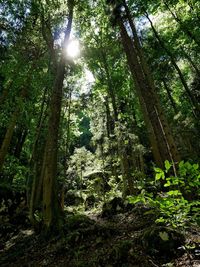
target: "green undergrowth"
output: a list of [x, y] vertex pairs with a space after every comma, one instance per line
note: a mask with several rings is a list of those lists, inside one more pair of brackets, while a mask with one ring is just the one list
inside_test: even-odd
[[144, 189], [142, 189], [140, 194], [136, 196], [128, 196], [128, 200], [130, 204], [142, 203], [149, 206], [154, 208], [159, 214], [159, 218], [156, 219], [156, 223], [161, 224], [159, 223], [176, 228], [186, 228], [190, 226], [188, 225], [195, 224], [200, 225], [200, 172], [199, 165], [181, 161], [178, 166], [178, 172], [176, 177], [169, 174], [172, 172], [173, 165], [168, 162], [170, 161], [165, 161], [165, 170], [158, 168], [154, 168], [155, 172], [155, 180], [151, 184], [158, 188], [162, 188], [162, 190], [157, 190], [156, 194], [148, 191]]

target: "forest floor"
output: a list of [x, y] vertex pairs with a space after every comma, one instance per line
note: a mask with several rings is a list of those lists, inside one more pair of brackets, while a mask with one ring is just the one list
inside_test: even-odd
[[42, 266], [93, 267], [110, 267], [114, 266], [125, 267], [158, 267], [162, 266], [171, 267], [188, 267], [200, 267], [200, 242], [199, 229], [195, 228], [185, 231], [184, 235], [181, 233], [166, 227], [155, 225], [155, 214], [150, 210], [143, 206], [139, 206], [131, 210], [122, 211], [104, 216], [88, 212], [87, 214], [71, 215], [66, 215], [66, 223], [61, 234], [56, 235], [47, 239], [36, 233], [29, 227], [7, 223], [1, 226], [0, 243], [0, 267]]

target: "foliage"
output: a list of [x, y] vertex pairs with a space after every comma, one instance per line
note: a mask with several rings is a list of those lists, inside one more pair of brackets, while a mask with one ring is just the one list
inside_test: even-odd
[[[178, 164], [178, 177], [171, 176], [167, 177], [166, 176], [167, 173], [170, 173], [172, 166], [169, 162], [170, 161], [165, 161], [165, 172], [158, 168], [155, 168], [156, 175], [155, 176], [155, 180], [157, 181], [161, 179], [165, 180], [166, 182], [163, 187], [167, 187], [176, 189], [177, 188], [186, 198], [193, 199], [197, 199], [200, 195], [200, 173], [199, 164], [191, 164], [190, 162], [186, 162], [182, 161]], [[172, 195], [176, 194], [176, 191], [175, 191], [171, 193]]]
[[[59, 148], [53, 148], [49, 155], [58, 150], [57, 166], [49, 166], [55, 173], [55, 198], [61, 195], [61, 188], [64, 188], [65, 197], [72, 192], [85, 201], [95, 199], [95, 205], [120, 196], [132, 184], [136, 196], [129, 199], [134, 203], [143, 202], [155, 206], [161, 214], [158, 221], [179, 226], [187, 221], [198, 220], [200, 173], [199, 165], [190, 163], [198, 161], [200, 148], [199, 141], [199, 122], [200, 58], [199, 49], [200, 45], [199, 34], [200, 25], [198, 1], [143, 1], [139, 0], [125, 1], [23, 1], [10, 0], [0, 3], [0, 144], [7, 140], [6, 134], [11, 127], [11, 134], [0, 176], [1, 181], [20, 189], [26, 188], [28, 197], [36, 180], [36, 192], [44, 192], [40, 182], [43, 168], [47, 165], [43, 156], [48, 132], [47, 126], [51, 111], [50, 107], [52, 91], [58, 69], [58, 63], [63, 60], [67, 65], [64, 79], [61, 123], [54, 128], [59, 130]], [[132, 40], [135, 36], [127, 26], [125, 13], [120, 2], [126, 2], [132, 21], [135, 25], [142, 51], [149, 67], [158, 97], [155, 103], [160, 103], [167, 118], [181, 157], [185, 160], [173, 166], [168, 160], [164, 162], [165, 169], [155, 168], [155, 181], [151, 182], [153, 161], [152, 146], [147, 137], [152, 130], [148, 125], [145, 126], [143, 114], [137, 94], [136, 77], [132, 76], [128, 64], [119, 25], [116, 25], [120, 15]], [[61, 53], [62, 41], [69, 9], [67, 3], [75, 3], [73, 23], [73, 37], [79, 39], [81, 51], [79, 60], [70, 60]], [[147, 189], [147, 181], [158, 190], [157, 195]], [[159, 134], [155, 144], [162, 150], [161, 140]], [[83, 74], [87, 72], [93, 77], [92, 82]], [[43, 200], [40, 193], [38, 201], [40, 209]], [[106, 6], [109, 2], [113, 4], [112, 11]], [[12, 116], [17, 113], [14, 123]], [[155, 133], [160, 128], [158, 124]], [[53, 136], [51, 141], [55, 141]]]
[[19, 160], [13, 156], [9, 156], [7, 159], [3, 169], [3, 179], [4, 183], [9, 185], [17, 190], [25, 190], [26, 186], [26, 181], [28, 172], [28, 168], [19, 162]]
[[[200, 220], [199, 215], [200, 206], [199, 195], [199, 176], [200, 174], [199, 165], [181, 161], [179, 164], [178, 172], [180, 176], [176, 177], [172, 176], [166, 177], [166, 175], [170, 173], [172, 166], [169, 161], [165, 161], [165, 170], [158, 168], [154, 168], [156, 173], [155, 177], [155, 181], [156, 185], [161, 181], [163, 181], [164, 188], [168, 189], [157, 193], [154, 197], [153, 193], [149, 193], [143, 189], [138, 196], [129, 196], [128, 201], [133, 204], [140, 202], [147, 204], [157, 209], [159, 213], [159, 217], [156, 221], [156, 223], [163, 223], [175, 227], [185, 227], [191, 222], [199, 224]], [[196, 192], [195, 196], [192, 192]]]

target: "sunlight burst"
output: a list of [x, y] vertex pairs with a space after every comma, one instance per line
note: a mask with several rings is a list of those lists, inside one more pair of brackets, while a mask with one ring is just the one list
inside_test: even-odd
[[72, 39], [74, 40], [71, 40], [67, 46], [66, 50], [67, 54], [68, 57], [73, 58], [77, 58], [80, 54], [80, 45], [78, 40]]
[[94, 83], [95, 79], [92, 73], [92, 72], [87, 69], [85, 69], [85, 78], [87, 82], [88, 83], [92, 83], [90, 84]]

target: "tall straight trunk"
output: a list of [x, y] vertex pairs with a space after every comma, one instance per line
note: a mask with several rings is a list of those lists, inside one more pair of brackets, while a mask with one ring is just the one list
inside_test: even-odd
[[103, 47], [102, 49], [101, 47], [101, 57], [105, 72], [106, 76], [106, 78], [108, 86], [108, 90], [107, 90], [109, 95], [111, 99], [112, 106], [114, 114], [114, 117], [115, 123], [118, 119], [118, 114], [116, 102], [116, 98], [115, 96], [113, 83], [110, 75], [110, 71], [107, 63], [107, 59], [105, 54], [103, 50], [102, 52]]
[[63, 81], [64, 79], [65, 65], [62, 61], [58, 68], [57, 73], [56, 79], [54, 85], [50, 105], [50, 114], [48, 126], [48, 133], [46, 141], [45, 150], [44, 154], [42, 175], [43, 185], [43, 214], [44, 224], [48, 229], [53, 222], [53, 220], [58, 208], [56, 204], [57, 204], [56, 194], [55, 189], [56, 184], [57, 166], [57, 159], [58, 141], [58, 137], [60, 117], [62, 96]]
[[30, 161], [30, 174], [28, 178], [27, 185], [27, 202], [29, 205], [29, 217], [32, 224], [35, 224], [34, 218], [34, 214], [36, 208], [37, 209], [41, 203], [38, 203], [41, 201], [42, 185], [41, 177], [40, 177], [42, 165], [42, 156], [44, 152], [44, 134], [46, 127], [45, 123], [47, 116], [47, 112], [48, 104], [44, 105], [47, 99], [47, 88], [46, 86], [43, 94], [42, 101], [40, 109], [40, 113], [38, 121], [36, 126], [35, 137], [34, 143], [32, 149], [32, 153]]
[[108, 97], [105, 97], [105, 101], [106, 115], [106, 125], [107, 133], [107, 137], [110, 138], [110, 135], [114, 133], [114, 125], [110, 110], [109, 104]]
[[160, 36], [158, 34], [148, 14], [146, 12], [146, 16], [150, 23], [155, 36], [161, 47], [165, 50], [167, 54], [170, 58], [172, 64], [176, 70], [178, 74], [182, 84], [187, 94], [192, 105], [194, 109], [194, 113], [197, 118], [200, 113], [200, 108], [199, 104], [196, 100], [189, 88], [185, 79], [178, 65], [177, 64], [175, 59], [173, 55], [170, 50], [166, 47]]
[[[149, 69], [145, 60], [143, 53], [137, 34], [133, 20], [132, 19], [130, 24], [130, 17], [128, 21], [131, 28], [134, 32], [133, 36], [133, 40], [129, 37], [123, 20], [121, 18], [117, 20], [120, 27], [122, 43], [124, 47], [126, 53], [129, 66], [135, 82], [135, 86], [137, 91], [147, 127], [149, 131], [149, 137], [152, 149], [156, 162], [159, 166], [163, 166], [164, 160], [168, 159], [174, 163], [174, 171], [175, 169], [175, 164], [180, 158], [168, 124], [165, 117], [160, 105], [155, 89], [154, 83]], [[125, 6], [126, 11], [128, 6]], [[127, 18], [129, 15], [127, 13]]]
[[127, 195], [131, 195], [136, 194], [137, 190], [135, 183], [137, 178], [135, 176], [136, 173], [143, 170], [143, 160], [142, 156], [140, 152], [135, 150], [134, 147], [136, 144], [130, 137], [128, 132], [126, 132], [126, 127], [123, 127], [123, 121], [120, 123], [118, 120], [117, 125], [118, 125], [117, 130], [117, 140], [121, 169], [123, 181], [123, 197], [124, 199]]
[[183, 55], [187, 60], [193, 68], [195, 71], [198, 77], [199, 76], [200, 78], [200, 70], [196, 64], [193, 60], [189, 54], [188, 56], [188, 54], [184, 49], [183, 47], [179, 47], [181, 48], [181, 53], [182, 51]]
[[69, 0], [68, 3], [69, 9], [68, 24], [65, 33], [65, 37], [60, 62], [58, 63], [56, 76], [52, 92], [50, 104], [50, 112], [48, 126], [48, 134], [46, 140], [45, 150], [44, 154], [42, 175], [41, 177], [43, 181], [43, 220], [44, 226], [47, 231], [51, 227], [58, 227], [58, 220], [57, 215], [59, 212], [58, 202], [56, 188], [57, 163], [58, 141], [59, 128], [61, 108], [63, 84], [65, 72], [65, 65], [66, 65], [64, 52], [65, 46], [68, 42], [70, 35], [72, 23], [74, 2]]
[[[128, 21], [133, 35], [132, 50], [133, 61], [135, 61], [137, 66], [136, 68], [141, 67], [141, 70], [137, 70], [141, 73], [138, 73], [138, 77], [140, 76], [139, 88], [142, 84], [141, 82], [143, 79], [144, 85], [144, 90], [141, 95], [144, 97], [144, 104], [146, 105], [147, 113], [147, 121], [149, 116], [151, 122], [147, 122], [146, 122], [150, 131], [150, 141], [155, 147], [155, 143], [157, 143], [158, 147], [153, 149], [157, 152], [152, 152], [158, 156], [158, 150], [161, 156], [160, 160], [158, 161], [162, 160], [162, 164], [159, 166], [162, 166], [164, 162], [162, 158], [169, 158], [173, 162], [175, 161], [171, 158], [175, 158], [178, 162], [179, 157], [170, 129], [168, 124], [166, 120], [160, 105], [156, 91], [153, 79], [148, 66], [138, 37], [136, 28], [132, 18], [128, 7], [125, 0], [123, 1]], [[149, 101], [152, 97], [152, 107]], [[149, 86], [152, 90], [146, 90]], [[143, 93], [146, 91], [149, 97]], [[159, 135], [161, 131], [164, 135]], [[135, 48], [135, 57], [133, 52]], [[153, 115], [157, 114], [157, 118]], [[164, 148], [164, 144], [167, 146]], [[175, 150], [172, 152], [169, 150]], [[143, 77], [141, 75], [143, 72]], [[145, 95], [147, 96], [145, 100]], [[155, 133], [155, 137], [153, 136]], [[158, 127], [154, 126], [157, 125]], [[128, 40], [128, 34], [127, 37]], [[142, 109], [145, 110], [145, 108]], [[174, 154], [174, 156], [171, 155]]]
[[14, 155], [16, 158], [20, 158], [20, 157], [23, 147], [25, 141], [28, 133], [28, 130], [26, 129], [24, 129], [20, 131], [18, 135], [17, 141], [14, 151]]
[[178, 112], [178, 110], [174, 99], [173, 98], [171, 91], [171, 89], [169, 88], [165, 79], [162, 79], [163, 84], [167, 94], [172, 107], [173, 107], [175, 114], [179, 113]]
[[[133, 58], [132, 60], [132, 54], [133, 52], [131, 48], [131, 41], [125, 29], [123, 23], [121, 26], [121, 34], [122, 42], [127, 58], [127, 59], [130, 69], [132, 75], [134, 80], [137, 93], [139, 98], [140, 104], [144, 118], [147, 128], [150, 143], [152, 152], [157, 165], [162, 167], [163, 163], [163, 162], [161, 154], [158, 146], [158, 142], [151, 122], [149, 116], [146, 104], [141, 90], [140, 89], [140, 85], [142, 84], [141, 75], [139, 74], [142, 74], [141, 70], [138, 70], [136, 64], [136, 60], [135, 62]], [[134, 56], [137, 60], [137, 58], [134, 50]]]
[[66, 130], [67, 134], [66, 143], [66, 153], [65, 168], [64, 166], [65, 170], [65, 174], [66, 173], [68, 165], [67, 167], [67, 159], [69, 158], [70, 154], [70, 134], [71, 136], [70, 130], [71, 122], [70, 124], [71, 120], [72, 106], [72, 88], [69, 89], [69, 94], [68, 99], [69, 97], [68, 104], [68, 108], [67, 125]]
[[[66, 132], [65, 152], [65, 154], [63, 164], [64, 175], [67, 176], [68, 162], [70, 155], [70, 140], [71, 130], [70, 132], [71, 126], [71, 121], [72, 97], [72, 88], [69, 88], [68, 97], [68, 103], [64, 112], [64, 115], [67, 111], [68, 112], [67, 119], [67, 125], [65, 130]], [[65, 183], [62, 183], [62, 186], [60, 192], [60, 200], [61, 210], [64, 211], [65, 192]]]

